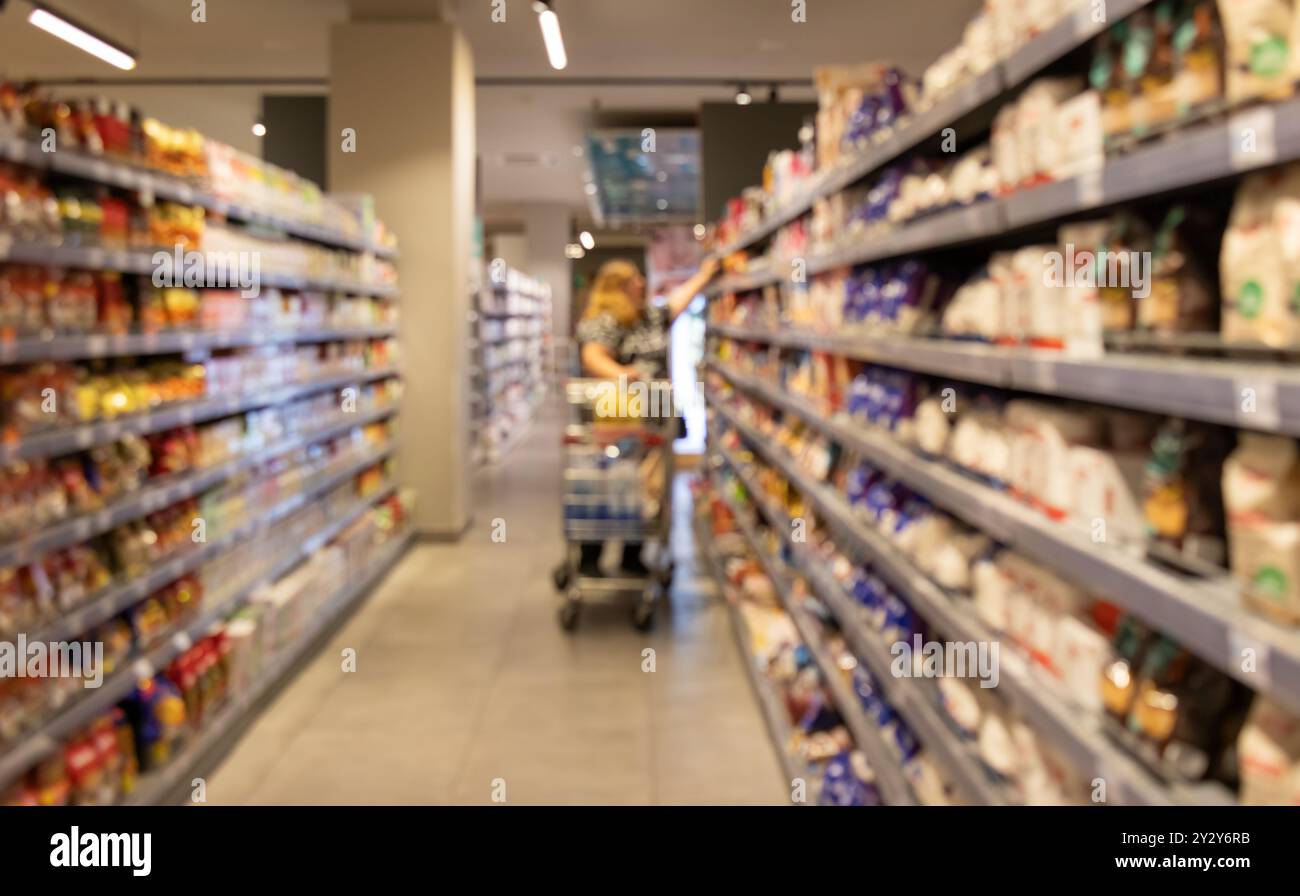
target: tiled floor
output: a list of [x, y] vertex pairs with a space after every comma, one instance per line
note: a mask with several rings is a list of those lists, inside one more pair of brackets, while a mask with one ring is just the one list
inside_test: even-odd
[[[634, 631], [626, 602], [587, 605], [575, 634], [559, 630], [549, 571], [559, 557], [558, 426], [540, 422], [501, 467], [479, 474], [473, 527], [459, 544], [416, 546], [365, 605], [269, 707], [208, 781], [209, 803], [248, 804], [392, 803], [489, 803], [503, 792], [508, 804], [783, 803], [785, 793], [775, 757], [730, 634], [725, 608], [713, 597], [703, 564], [692, 563], [688, 522], [677, 525], [678, 576], [670, 606], [649, 634]], [[340, 652], [347, 646], [357, 649], [356, 672], [340, 671]], [[494, 518], [505, 520], [506, 542], [491, 541]], [[644, 649], [654, 648], [655, 671], [642, 672]]]

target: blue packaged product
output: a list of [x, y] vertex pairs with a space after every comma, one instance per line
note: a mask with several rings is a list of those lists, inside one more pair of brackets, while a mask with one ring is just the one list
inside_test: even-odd
[[859, 374], [851, 382], [847, 398], [848, 410], [850, 415], [854, 417], [867, 418], [871, 386], [868, 378], [863, 374]]
[[879, 272], [873, 268], [864, 268], [860, 275], [860, 298], [859, 302], [860, 310], [858, 320], [863, 322], [878, 319], [880, 312], [880, 281]]
[[825, 806], [853, 807], [882, 805], [882, 800], [863, 757], [845, 751], [833, 757], [826, 763], [818, 803]]
[[874, 717], [885, 709], [886, 705], [877, 684], [863, 666], [859, 665], [855, 669], [853, 675], [853, 682], [854, 690], [860, 704], [869, 716]]

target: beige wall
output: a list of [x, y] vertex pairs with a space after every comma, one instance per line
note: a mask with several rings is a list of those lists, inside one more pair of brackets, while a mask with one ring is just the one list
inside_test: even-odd
[[[332, 26], [330, 45], [331, 95], [329, 121], [331, 191], [372, 193], [379, 215], [400, 238], [401, 344], [405, 383], [398, 452], [400, 479], [417, 490], [416, 526], [423, 535], [460, 535], [469, 520], [468, 405], [468, 350], [465, 339], [475, 175], [475, 142], [473, 64], [468, 45], [455, 27], [435, 21], [356, 21]], [[356, 153], [341, 152], [341, 129], [356, 129]]]

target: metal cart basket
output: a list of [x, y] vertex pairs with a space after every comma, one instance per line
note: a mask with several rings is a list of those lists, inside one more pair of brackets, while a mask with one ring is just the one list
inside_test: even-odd
[[[565, 630], [574, 629], [584, 595], [638, 594], [632, 620], [639, 629], [648, 629], [672, 579], [673, 568], [668, 542], [671, 513], [673, 445], [678, 430], [670, 381], [636, 382], [572, 378], [565, 383], [564, 394], [568, 419], [563, 438], [563, 527], [566, 555], [553, 572], [554, 584], [563, 597], [558, 619]], [[645, 543], [649, 573], [644, 576], [589, 576], [580, 571], [581, 545], [611, 540]]]

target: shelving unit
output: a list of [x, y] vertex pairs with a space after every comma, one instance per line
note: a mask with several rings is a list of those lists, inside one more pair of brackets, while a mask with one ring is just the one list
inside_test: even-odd
[[[52, 152], [44, 152], [39, 142], [23, 136], [5, 122], [0, 122], [0, 158], [33, 168], [177, 202], [186, 205], [196, 205], [229, 218], [355, 252], [368, 253], [395, 260], [399, 255], [395, 248], [382, 245], [308, 221], [278, 215], [221, 197], [208, 184], [155, 171], [109, 157], [99, 157], [68, 149]], [[69, 262], [68, 266], [85, 266]]]
[[[238, 391], [218, 391], [209, 377], [203, 398], [158, 404], [143, 412], [23, 431], [6, 425], [0, 460], [5, 465], [75, 456], [131, 436], [151, 435], [337, 392], [341, 399], [335, 411], [267, 430], [250, 428], [222, 459], [167, 475], [153, 475], [91, 512], [69, 514], [0, 543], [0, 567], [18, 572], [61, 550], [81, 545], [188, 500], [198, 500], [261, 469], [257, 493], [232, 491], [243, 503], [226, 507], [213, 532], [168, 549], [141, 570], [111, 569], [111, 581], [73, 603], [22, 625], [27, 643], [80, 641], [181, 578], [211, 568], [203, 601], [147, 638], [132, 632], [129, 650], [93, 689], [77, 688], [17, 729], [0, 733], [0, 792], [8, 788], [132, 694], [141, 680], [158, 675], [262, 589], [286, 577], [398, 493], [387, 467], [396, 445], [384, 430], [361, 437], [362, 428], [395, 421], [400, 368], [370, 346], [364, 354], [321, 356], [307, 378], [289, 382], [254, 373]], [[138, 193], [142, 207], [164, 198], [254, 226], [262, 240], [300, 239], [352, 255], [345, 265], [330, 256], [322, 269], [356, 271], [369, 280], [314, 276], [298, 270], [261, 270], [260, 287], [389, 299], [398, 295], [388, 266], [377, 272], [374, 259], [396, 259], [396, 248], [368, 240], [360, 215], [355, 231], [332, 230], [318, 222], [229, 201], [213, 183], [184, 180], [117, 159], [72, 151], [42, 152], [39, 145], [0, 122], [0, 158], [65, 178]], [[194, 364], [217, 351], [387, 339], [397, 333], [397, 325], [281, 327], [253, 324], [237, 329], [164, 329], [70, 335], [56, 332], [0, 338], [0, 364], [7, 369], [21, 365], [177, 355]], [[142, 779], [130, 802], [153, 803], [173, 797], [200, 760], [241, 733], [275, 687], [313, 650], [339, 617], [391, 569], [410, 538], [402, 528], [377, 547], [305, 624], [303, 636], [274, 657], [248, 689], [233, 695], [191, 735], [185, 751]], [[0, 230], [0, 263], [148, 276], [155, 267], [155, 249], [35, 242]], [[273, 475], [268, 463], [281, 458], [294, 465]], [[362, 388], [382, 385], [360, 402]], [[233, 568], [247, 556], [248, 567]]]
[[[1002, 652], [999, 689], [1009, 701], [1079, 767], [1106, 779], [1111, 789], [1111, 802], [1147, 805], [1221, 803], [1231, 801], [1227, 794], [1215, 787], [1190, 788], [1174, 787], [1161, 783], [1105, 737], [1101, 723], [1080, 714], [1046, 677], [1031, 669], [1024, 659], [1008, 650]], [[946, 637], [955, 640], [986, 643], [997, 639], [971, 610], [928, 579], [879, 534], [864, 525], [842, 499], [799, 469], [785, 453], [770, 447], [771, 441], [735, 416], [727, 407], [714, 403], [714, 412], [745, 438], [746, 442], [782, 473], [835, 529], [841, 543], [878, 570]], [[849, 597], [831, 581], [827, 571], [795, 544], [790, 543], [802, 569], [838, 621], [856, 652], [891, 690], [890, 699], [918, 733], [923, 743], [942, 753], [946, 770], [979, 802], [996, 804], [1008, 801], [1006, 795], [973, 768], [980, 763], [963, 748], [952, 746], [953, 733], [938, 716], [933, 695], [920, 695], [914, 681], [894, 679], [888, 672], [887, 651], [881, 638], [865, 625]], [[721, 456], [734, 469], [739, 469], [733, 455], [724, 451]], [[773, 527], [786, 534], [792, 530], [788, 523]]]
[[[783, 786], [790, 789], [799, 778], [811, 783], [812, 777], [810, 770], [802, 767], [789, 750], [793, 734], [779, 696], [758, 668], [750, 651], [751, 637], [742, 612], [729, 600], [725, 600], [733, 637], [766, 726], [783, 773]], [[727, 580], [721, 561], [703, 527], [697, 524], [695, 535], [699, 552], [704, 556], [707, 567], [717, 586], [725, 595]], [[792, 797], [792, 805], [808, 805], [808, 802], [795, 802]]]
[[965, 83], [926, 109], [911, 114], [883, 140], [856, 155], [843, 158], [838, 165], [816, 172], [797, 192], [779, 202], [760, 225], [753, 228], [715, 252], [721, 258], [763, 242], [781, 228], [810, 211], [816, 200], [839, 192], [893, 162], [943, 130], [983, 107], [1006, 98], [1047, 66], [1088, 43], [1102, 31], [1148, 5], [1155, 0], [1109, 0], [1103, 22], [1095, 21], [1091, 3], [1079, 3], [1075, 11], [979, 76]]
[[320, 646], [338, 624], [392, 568], [410, 544], [412, 533], [408, 531], [396, 536], [379, 550], [379, 554], [357, 577], [346, 583], [329, 599], [298, 642], [275, 661], [245, 693], [222, 709], [216, 719], [177, 756], [163, 768], [143, 776], [135, 790], [125, 801], [127, 805], [140, 806], [184, 802], [189, 792], [191, 776], [204, 773], [218, 755], [228, 748], [294, 673]]
[[[849, 325], [824, 330], [773, 319], [770, 306], [745, 323], [710, 321], [704, 371], [726, 385], [709, 391], [711, 463], [732, 471], [783, 542], [782, 552], [838, 625], [852, 652], [871, 672], [949, 782], [967, 803], [1017, 802], [948, 719], [932, 681], [891, 677], [888, 646], [852, 596], [837, 583], [825, 559], [791, 537], [790, 520], [759, 488], [745, 461], [719, 442], [718, 431], [731, 433], [794, 488], [841, 551], [879, 576], [938, 636], [964, 643], [1002, 643], [999, 698], [1083, 778], [1107, 781], [1110, 803], [1154, 805], [1230, 804], [1236, 795], [1220, 784], [1177, 782], [1110, 719], [1076, 704], [1064, 687], [986, 623], [969, 598], [944, 590], [889, 538], [859, 515], [839, 490], [806, 471], [781, 443], [786, 423], [821, 437], [995, 542], [1122, 609], [1254, 692], [1300, 714], [1300, 631], [1246, 610], [1241, 584], [1220, 568], [1177, 566], [1141, 543], [1098, 544], [1079, 522], [1056, 520], [945, 460], [924, 454], [885, 429], [825, 408], [784, 383], [751, 373], [765, 364], [736, 365], [737, 354], [760, 353], [775, 367], [778, 351], [812, 352], [995, 389], [1083, 401], [1283, 436], [1300, 436], [1300, 372], [1293, 361], [1298, 347], [1236, 346], [1205, 333], [1171, 337], [1107, 334], [1105, 351], [1090, 353], [996, 345]], [[1092, 4], [1079, 3], [1075, 12], [930, 107], [910, 115], [873, 145], [815, 173], [794, 192], [772, 199], [762, 222], [715, 251], [737, 267], [708, 290], [710, 300], [779, 286], [801, 295], [806, 277], [861, 265], [926, 256], [965, 259], [959, 250], [986, 244], [989, 251], [1028, 243], [1052, 225], [1125, 204], [1198, 196], [1255, 172], [1300, 159], [1300, 99], [1257, 104], [1195, 122], [1110, 153], [1095, 171], [916, 217], [904, 223], [857, 229], [794, 258], [759, 253], [764, 244], [825, 200], [929, 146], [945, 128], [956, 128], [966, 151], [998, 111], [1045, 69], [1074, 60], [1096, 35], [1149, 4], [1148, 0], [1109, 3], [1104, 23], [1093, 21]], [[752, 419], [733, 408], [731, 395], [756, 406]], [[864, 732], [863, 751], [876, 766], [888, 758], [872, 750]], [[783, 421], [774, 427], [755, 426], [770, 411]]]
[[496, 265], [470, 316], [472, 401], [477, 455], [485, 463], [500, 463], [525, 433], [546, 393], [551, 336], [549, 285], [516, 270]]

